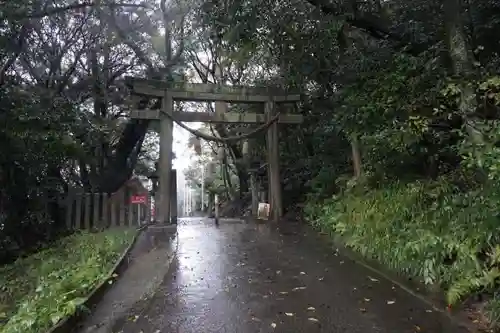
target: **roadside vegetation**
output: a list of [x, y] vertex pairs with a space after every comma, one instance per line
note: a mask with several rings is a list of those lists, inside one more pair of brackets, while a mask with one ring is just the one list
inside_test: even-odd
[[73, 314], [79, 309], [87, 296], [98, 284], [104, 281], [118, 258], [133, 239], [134, 231], [117, 229], [95, 233], [81, 232], [61, 239], [47, 248], [25, 258], [20, 258], [11, 264], [0, 267], [0, 333], [14, 333], [18, 332], [31, 333], [44, 332], [64, 318]]
[[[306, 219], [313, 225], [335, 237], [339, 235], [345, 244], [370, 259], [376, 260], [394, 271], [419, 280], [434, 290], [442, 290], [450, 307], [466, 303], [479, 308], [493, 328], [500, 324], [500, 296], [497, 291], [500, 277], [500, 235], [498, 231], [500, 206], [498, 124], [495, 120], [475, 120], [472, 135], [465, 122], [451, 132], [434, 128], [436, 114], [441, 114], [439, 121], [456, 118], [457, 102], [461, 99], [456, 83], [447, 82], [433, 99], [435, 103], [432, 116], [411, 116], [405, 120], [407, 127], [360, 136], [365, 143], [363, 173], [354, 176], [346, 174], [333, 180], [326, 172], [319, 173], [311, 183], [312, 190], [309, 194], [305, 210]], [[492, 76], [481, 82], [472, 82], [476, 90], [473, 98], [499, 107], [500, 78]], [[372, 92], [365, 90], [372, 98], [366, 102], [367, 107], [377, 108], [375, 96], [391, 96], [389, 91], [380, 92], [387, 74], [382, 74], [381, 83]], [[411, 92], [412, 87], [400, 88], [398, 92]], [[435, 150], [429, 157], [429, 149]], [[403, 82], [410, 82], [408, 76]]]

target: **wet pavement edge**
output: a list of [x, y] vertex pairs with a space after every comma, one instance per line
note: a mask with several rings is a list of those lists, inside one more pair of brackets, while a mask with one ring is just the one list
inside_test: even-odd
[[[329, 241], [346, 257], [358, 264], [377, 274], [406, 292], [429, 306], [435, 311], [440, 313], [447, 317], [458, 326], [462, 327], [473, 333], [479, 332], [478, 328], [465, 318], [461, 312], [450, 313], [444, 305], [444, 300], [442, 296], [433, 296], [431, 292], [422, 292], [422, 288], [426, 288], [425, 286], [417, 287], [418, 283], [410, 280], [406, 277], [389, 270], [381, 264], [373, 260], [366, 259], [361, 255], [348, 247], [340, 236], [336, 236]], [[329, 236], [322, 233], [322, 236], [330, 237]]]
[[153, 226], [148, 225], [139, 230], [134, 244], [125, 259], [125, 268], [110, 288], [107, 289], [102, 298], [78, 324], [74, 326], [72, 332], [79, 333], [107, 333], [114, 324], [118, 320], [154, 294], [163, 280], [163, 276], [167, 273], [176, 254], [178, 244], [177, 225]]

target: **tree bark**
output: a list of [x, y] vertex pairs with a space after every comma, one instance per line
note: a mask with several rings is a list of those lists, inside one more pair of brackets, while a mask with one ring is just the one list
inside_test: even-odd
[[470, 83], [474, 73], [474, 69], [472, 59], [472, 53], [468, 45], [461, 14], [462, 0], [445, 0], [444, 5], [446, 40], [451, 66], [451, 71], [454, 76], [460, 80], [460, 91], [459, 112], [464, 118], [466, 130], [472, 142], [480, 143], [483, 142], [482, 134], [473, 127], [467, 119], [467, 115], [472, 113], [477, 107], [474, 88]]
[[358, 136], [354, 135], [351, 139], [352, 157], [353, 166], [354, 174], [355, 177], [358, 178], [362, 175], [362, 168], [361, 155]]

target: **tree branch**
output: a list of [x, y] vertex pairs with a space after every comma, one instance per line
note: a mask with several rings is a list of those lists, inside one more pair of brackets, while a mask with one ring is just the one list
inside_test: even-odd
[[[96, 6], [99, 2], [88, 1], [86, 2], [74, 3], [69, 5], [58, 7], [44, 8], [44, 10], [31, 12], [27, 11], [18, 11], [8, 15], [8, 17], [3, 18], [10, 19], [16, 19], [37, 18], [41, 18], [62, 13]], [[118, 3], [115, 2], [103, 4], [103, 6], [112, 7], [122, 7], [145, 8], [149, 8], [148, 4]]]
[[327, 0], [305, 0], [310, 4], [318, 8], [323, 13], [329, 15], [345, 17], [346, 22], [354, 27], [362, 30], [372, 37], [381, 40], [396, 42], [396, 48], [406, 53], [416, 56], [428, 50], [431, 45], [424, 43], [416, 43], [411, 41], [405, 36], [393, 31], [383, 22], [381, 18], [370, 13], [356, 12], [350, 15], [346, 15], [346, 13], [338, 8]]

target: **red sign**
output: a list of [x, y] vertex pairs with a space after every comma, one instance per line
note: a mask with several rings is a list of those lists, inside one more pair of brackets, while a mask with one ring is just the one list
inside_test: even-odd
[[147, 201], [147, 199], [145, 195], [138, 195], [134, 196], [131, 196], [131, 203], [134, 204], [145, 204]]

